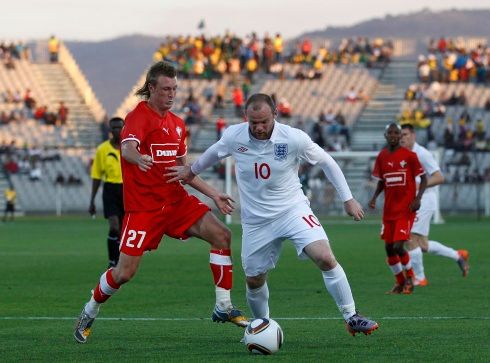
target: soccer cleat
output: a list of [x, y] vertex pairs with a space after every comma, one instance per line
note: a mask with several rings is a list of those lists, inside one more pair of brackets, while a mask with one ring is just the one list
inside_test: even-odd
[[460, 268], [462, 272], [463, 277], [467, 277], [469, 270], [469, 262], [468, 264], [469, 256], [469, 252], [466, 250], [458, 250], [459, 260], [458, 258], [457, 263]]
[[363, 316], [356, 312], [357, 313], [345, 321], [346, 328], [351, 335], [354, 336], [358, 333], [362, 333], [365, 335], [370, 335], [373, 331], [377, 330], [379, 326], [378, 323]]
[[391, 290], [387, 291], [386, 294], [401, 294], [403, 292], [404, 286], [397, 283], [396, 283]]
[[79, 343], [85, 343], [87, 340], [91, 332], [91, 327], [94, 321], [95, 321], [95, 317], [91, 318], [85, 311], [85, 309], [82, 309], [82, 311], [76, 324], [75, 329], [74, 336], [75, 340]]
[[405, 294], [412, 294], [414, 289], [414, 284], [412, 280], [412, 278], [408, 278], [405, 280], [405, 284], [404, 284], [402, 293]]
[[428, 280], [426, 278], [420, 279], [415, 278], [414, 280], [413, 278], [413, 285], [415, 286], [424, 287], [428, 285]]
[[240, 310], [234, 308], [233, 306], [229, 309], [225, 311], [221, 310], [218, 306], [215, 306], [212, 315], [212, 321], [215, 322], [222, 322], [220, 323], [230, 322], [242, 328], [246, 327], [249, 323], [249, 321], [243, 314]]

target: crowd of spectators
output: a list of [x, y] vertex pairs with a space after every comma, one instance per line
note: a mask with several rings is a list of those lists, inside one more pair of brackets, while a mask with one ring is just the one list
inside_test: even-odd
[[[474, 150], [479, 151], [490, 150], [490, 138], [487, 134], [486, 126], [483, 116], [489, 109], [479, 111], [479, 117], [472, 117], [471, 108], [468, 107], [466, 97], [464, 92], [450, 94], [446, 94], [444, 90], [438, 82], [434, 82], [429, 85], [425, 84], [414, 84], [410, 85], [405, 94], [406, 105], [398, 117], [398, 121], [402, 124], [409, 123], [417, 127], [427, 129], [427, 142], [434, 142], [447, 149], [453, 149], [461, 151], [470, 151]], [[454, 114], [448, 114], [448, 106], [459, 106], [460, 111], [456, 117], [451, 116]], [[435, 125], [440, 128], [443, 126], [444, 130], [434, 130]], [[435, 133], [439, 133], [441, 137], [437, 138]], [[488, 100], [486, 107], [490, 105], [490, 100]]]
[[325, 46], [315, 46], [310, 39], [303, 39], [287, 47], [280, 33], [271, 36], [266, 33], [261, 40], [254, 32], [244, 38], [228, 33], [221, 36], [208, 37], [204, 35], [198, 36], [189, 36], [167, 37], [153, 55], [153, 60], [158, 61], [164, 59], [177, 64], [183, 78], [203, 78], [207, 79], [220, 78], [225, 74], [230, 74], [233, 81], [237, 80], [239, 75], [243, 73], [252, 84], [256, 74], [261, 71], [270, 74], [275, 74], [279, 77], [284, 77], [284, 63], [301, 64], [304, 66], [294, 76], [299, 79], [313, 79], [321, 77], [323, 64], [329, 63], [340, 64], [363, 64], [369, 67], [375, 67], [384, 66], [390, 59], [393, 48], [392, 42], [378, 38], [371, 42], [368, 38], [346, 39], [342, 40], [336, 48], [329, 49]]
[[490, 73], [489, 69], [490, 57], [490, 48], [483, 44], [479, 44], [473, 49], [466, 49], [462, 39], [453, 40], [449, 38], [441, 37], [438, 41], [431, 39], [428, 48], [429, 55], [419, 55], [418, 70], [418, 76], [421, 82], [431, 82], [435, 81], [442, 82], [469, 82], [486, 83], [490, 82]]
[[310, 136], [314, 142], [327, 151], [342, 151], [349, 150], [350, 142], [350, 130], [348, 126], [346, 126], [345, 118], [341, 111], [336, 112], [332, 109], [330, 109], [326, 112], [322, 111], [319, 115], [317, 120], [309, 131]]
[[28, 60], [30, 59], [30, 52], [29, 47], [22, 42], [0, 42], [0, 61], [4, 65], [6, 69], [15, 69], [15, 60], [23, 59]]
[[[36, 145], [31, 146], [25, 145], [20, 148], [16, 146], [15, 139], [9, 143], [4, 141], [0, 143], [0, 160], [3, 168], [7, 175], [25, 175], [29, 180], [35, 182], [45, 178], [43, 170], [50, 167], [50, 162], [57, 161], [61, 161], [61, 156], [60, 151], [56, 148], [42, 148]], [[51, 182], [62, 185], [82, 185], [82, 179], [70, 173], [65, 177], [62, 173], [58, 173], [57, 177]]]
[[8, 89], [0, 94], [0, 126], [13, 122], [21, 122], [30, 119], [34, 119], [43, 124], [61, 126], [66, 124], [69, 112], [69, 110], [63, 101], [60, 101], [57, 109], [51, 110], [45, 105], [38, 105], [36, 100], [29, 88], [28, 88], [22, 93], [18, 90], [13, 91]]

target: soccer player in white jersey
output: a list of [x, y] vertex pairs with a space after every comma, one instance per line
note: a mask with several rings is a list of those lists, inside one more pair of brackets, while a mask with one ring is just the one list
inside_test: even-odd
[[358, 222], [364, 217], [364, 211], [360, 205], [353, 197], [343, 174], [337, 163], [304, 132], [275, 121], [276, 109], [270, 95], [257, 93], [253, 95], [246, 102], [245, 113], [247, 122], [228, 127], [219, 141], [207, 149], [192, 166], [172, 167], [167, 168], [170, 182], [178, 180], [188, 183], [201, 172], [224, 158], [233, 155], [236, 162], [235, 169], [241, 204], [241, 220], [243, 229], [242, 242], [242, 264], [246, 275], [247, 289], [246, 295], [249, 306], [255, 318], [269, 318], [269, 289], [267, 283], [267, 272], [274, 268], [279, 258], [284, 240], [289, 239], [295, 247], [299, 257], [303, 259], [310, 258], [320, 269], [326, 288], [335, 301], [346, 323], [346, 327], [350, 334], [362, 333], [369, 334], [378, 328], [377, 323], [357, 313], [350, 286], [344, 271], [332, 252], [326, 233], [311, 209], [307, 198], [303, 193], [298, 175], [299, 164], [303, 161], [320, 166], [329, 180], [334, 186], [343, 202], [346, 212]]
[[456, 261], [463, 274], [463, 278], [467, 276], [469, 269], [468, 261], [469, 257], [468, 251], [463, 249], [457, 250], [446, 246], [439, 242], [428, 239], [431, 220], [435, 212], [437, 203], [437, 196], [434, 187], [444, 182], [444, 177], [435, 159], [429, 151], [416, 142], [416, 134], [412, 125], [405, 123], [402, 127], [402, 134], [401, 145], [411, 150], [416, 153], [428, 177], [427, 188], [421, 200], [421, 207], [417, 212], [414, 224], [411, 230], [411, 235], [410, 240], [407, 245], [415, 275], [415, 279], [414, 284], [420, 286], [426, 286], [428, 282], [425, 275], [423, 263], [423, 252], [427, 252], [432, 254], [449, 258]]

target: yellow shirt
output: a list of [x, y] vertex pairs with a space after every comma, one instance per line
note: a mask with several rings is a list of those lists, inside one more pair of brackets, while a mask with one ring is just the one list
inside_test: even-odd
[[12, 189], [8, 188], [7, 188], [4, 193], [6, 201], [14, 203], [16, 199], [16, 191]]
[[122, 183], [121, 161], [120, 150], [113, 147], [109, 140], [107, 140], [99, 145], [96, 151], [95, 158], [92, 165], [91, 174], [92, 179], [96, 179], [103, 180], [110, 183]]

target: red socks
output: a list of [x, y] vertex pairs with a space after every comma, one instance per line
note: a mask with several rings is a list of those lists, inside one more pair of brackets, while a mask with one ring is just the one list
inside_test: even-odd
[[112, 268], [103, 273], [101, 277], [99, 282], [94, 290], [93, 295], [95, 301], [99, 303], [103, 303], [110, 297], [119, 289], [120, 285], [116, 284], [113, 278], [112, 273]]
[[232, 270], [231, 249], [222, 249], [218, 250], [210, 250], [210, 267], [212, 271], [215, 285], [224, 289], [231, 290], [232, 286]]

